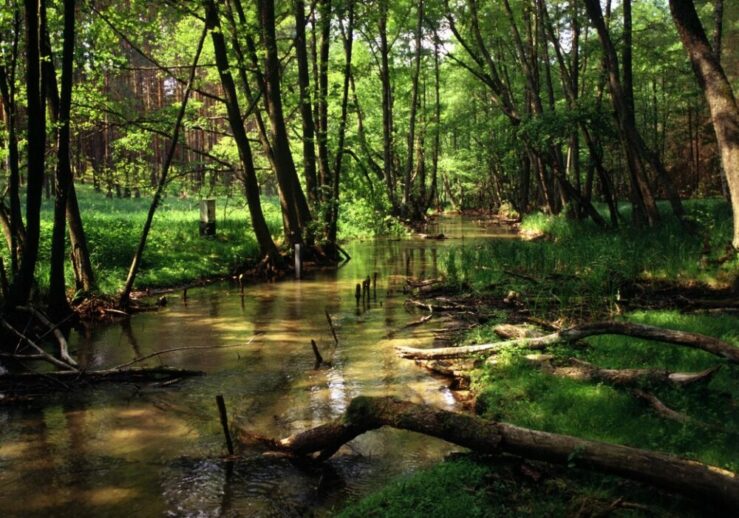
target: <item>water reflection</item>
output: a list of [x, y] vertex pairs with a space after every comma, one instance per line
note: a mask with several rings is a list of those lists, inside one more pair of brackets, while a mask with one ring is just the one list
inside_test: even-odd
[[[456, 408], [453, 397], [442, 382], [394, 354], [395, 345], [431, 344], [434, 335], [424, 325], [395, 334], [389, 333], [417, 318], [403, 307], [405, 281], [409, 276], [432, 277], [451, 274], [459, 252], [476, 238], [499, 237], [501, 231], [458, 218], [442, 221], [428, 232], [446, 234], [448, 241], [418, 240], [359, 242], [347, 247], [353, 260], [339, 270], [312, 272], [301, 281], [247, 286], [242, 297], [237, 286], [225, 285], [189, 291], [186, 303], [173, 293], [168, 306], [157, 314], [142, 314], [116, 326], [92, 327], [71, 337], [71, 345], [87, 369], [118, 365], [163, 349], [209, 345], [233, 345], [229, 348], [184, 350], [147, 360], [147, 365], [165, 364], [205, 370], [209, 375], [166, 388], [123, 386], [98, 387], [68, 396], [58, 395], [26, 408], [0, 408], [0, 507], [5, 515], [106, 515], [301, 516], [310, 511], [321, 515], [348, 498], [366, 493], [391, 477], [432, 463], [451, 450], [445, 443], [406, 432], [379, 430], [357, 438], [324, 466], [300, 466], [283, 459], [265, 458], [258, 452], [244, 452], [245, 458], [231, 464], [218, 459], [224, 449], [214, 401], [215, 394], [224, 394], [232, 418], [263, 435], [280, 436], [315, 426], [341, 414], [356, 395], [393, 396], [450, 409]], [[377, 293], [358, 307], [354, 295], [354, 286], [377, 271]], [[315, 339], [330, 366], [314, 369], [310, 339]], [[341, 343], [335, 345], [324, 313], [329, 310]]]

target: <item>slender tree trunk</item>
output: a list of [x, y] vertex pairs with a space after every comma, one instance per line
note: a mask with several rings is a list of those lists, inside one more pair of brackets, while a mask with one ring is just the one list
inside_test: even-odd
[[708, 41], [692, 0], [670, 0], [670, 9], [680, 37], [689, 56], [697, 79], [709, 105], [711, 116], [732, 201], [734, 231], [732, 242], [734, 248], [739, 251], [739, 111], [733, 90], [722, 67]]
[[432, 177], [429, 195], [424, 205], [424, 213], [432, 205], [433, 201], [437, 196], [438, 168], [439, 157], [441, 152], [440, 136], [441, 130], [440, 78], [439, 53], [438, 40], [434, 40], [434, 92], [435, 96], [434, 105], [434, 143], [432, 159]]
[[414, 62], [411, 79], [411, 99], [408, 136], [407, 145], [407, 157], [404, 169], [403, 184], [403, 213], [408, 217], [413, 212], [412, 207], [412, 195], [411, 174], [413, 170], [415, 147], [416, 146], [415, 137], [416, 117], [418, 105], [419, 78], [420, 74], [421, 54], [422, 27], [424, 12], [424, 0], [418, 0], [417, 9], [417, 21], [415, 31], [415, 39]]
[[[65, 262], [65, 243], [66, 211], [68, 203], [68, 195], [72, 181], [70, 157], [70, 121], [75, 41], [75, 0], [64, 0], [64, 20], [61, 87], [59, 101], [57, 123], [58, 127], [57, 136], [56, 193], [55, 199], [50, 271], [49, 306], [58, 317], [71, 312], [66, 294], [65, 275], [64, 268]], [[53, 69], [53, 62], [49, 54], [49, 64]], [[49, 34], [44, 30], [44, 39]]]
[[282, 100], [280, 85], [280, 65], [277, 49], [275, 30], [274, 0], [258, 0], [263, 42], [266, 49], [264, 64], [265, 68], [265, 95], [269, 110], [269, 115], [272, 134], [272, 141], [277, 177], [281, 192], [285, 200], [283, 206], [286, 210], [286, 214], [289, 225], [288, 234], [286, 238], [291, 245], [302, 243], [304, 230], [310, 220], [310, 215], [307, 203], [299, 181], [289, 145], [289, 141], [283, 113]]
[[40, 4], [39, 0], [25, 0], [26, 40], [26, 86], [28, 125], [27, 134], [28, 169], [27, 178], [26, 217], [26, 232], [22, 255], [17, 275], [13, 279], [7, 303], [10, 307], [25, 303], [30, 299], [38, 256], [40, 232], [40, 212], [44, 178], [46, 120], [45, 115], [43, 93], [40, 70], [40, 37], [39, 25]]
[[329, 211], [330, 216], [327, 239], [329, 244], [333, 245], [337, 244], [337, 238], [339, 207], [340, 181], [345, 142], [346, 126], [348, 114], [348, 104], [351, 74], [353, 39], [354, 23], [354, 0], [348, 0], [347, 11], [347, 26], [344, 38], [345, 59], [340, 122], [333, 177], [332, 194]]
[[303, 135], [303, 164], [309, 201], [314, 208], [318, 205], [318, 192], [316, 166], [315, 141], [315, 128], [312, 111], [312, 105], [310, 91], [310, 78], [306, 45], [305, 28], [306, 24], [305, 11], [305, 4], [303, 0], [294, 0], [294, 6], [296, 25], [295, 42], [296, 56], [298, 68], [298, 76], [301, 118]]
[[393, 97], [390, 73], [389, 57], [390, 51], [387, 33], [388, 9], [388, 0], [380, 0], [378, 26], [379, 31], [381, 68], [380, 72], [382, 87], [383, 146], [383, 169], [389, 200], [396, 215], [399, 211], [396, 189], [393, 143], [394, 138], [393, 123]]
[[604, 66], [606, 71], [621, 138], [630, 172], [632, 203], [634, 207], [634, 214], [637, 220], [644, 220], [651, 226], [656, 224], [660, 220], [655, 200], [644, 169], [637, 142], [636, 128], [631, 123], [630, 113], [623, 87], [619, 74], [618, 59], [601, 11], [599, 0], [584, 0], [590, 18], [599, 36], [604, 53]]
[[7, 146], [7, 164], [9, 173], [8, 190], [8, 196], [10, 200], [9, 222], [10, 242], [10, 272], [14, 277], [18, 270], [19, 257], [22, 253], [25, 230], [21, 214], [19, 156], [17, 128], [17, 108], [15, 96], [16, 90], [16, 77], [19, 35], [21, 34], [21, 18], [19, 5], [14, 2], [12, 40], [10, 44], [10, 62], [6, 68], [5, 64], [0, 65], [0, 96], [6, 116]]
[[[140, 238], [139, 243], [132, 260], [123, 291], [119, 299], [119, 307], [126, 307], [130, 300], [130, 296], [140, 264], [155, 212], [160, 202], [164, 189], [167, 185], [168, 173], [178, 146], [179, 135], [197, 69], [197, 64], [208, 32], [214, 28], [207, 21], [199, 40], [187, 84], [185, 88], [182, 101], [175, 124], [170, 145], [158, 180], [158, 184], [151, 203]], [[214, 37], [217, 32], [212, 32]], [[218, 35], [222, 38], [220, 31]]]
[[328, 66], [330, 42], [330, 23], [332, 11], [331, 0], [318, 0], [318, 6], [320, 14], [320, 44], [318, 60], [318, 97], [316, 101], [318, 117], [318, 134], [319, 184], [319, 197], [324, 201], [328, 201], [331, 183], [331, 172], [328, 147]]

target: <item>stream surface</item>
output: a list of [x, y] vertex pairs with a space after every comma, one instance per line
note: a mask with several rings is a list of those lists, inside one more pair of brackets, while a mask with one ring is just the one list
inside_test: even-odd
[[[386, 483], [390, 478], [432, 465], [456, 448], [441, 441], [409, 432], [381, 429], [358, 437], [322, 466], [308, 466], [246, 450], [237, 462], [222, 461], [225, 447], [214, 398], [223, 393], [232, 420], [264, 436], [281, 437], [316, 426], [342, 414], [353, 396], [391, 396], [452, 410], [460, 410], [445, 380], [433, 377], [410, 361], [396, 357], [395, 345], [430, 346], [436, 321], [396, 332], [424, 314], [404, 308], [406, 278], [435, 278], [446, 270], [449, 254], [491, 239], [512, 237], [509, 232], [488, 222], [458, 217], [441, 219], [427, 231], [448, 236], [442, 241], [413, 238], [350, 243], [346, 248], [353, 259], [338, 270], [312, 271], [303, 280], [247, 285], [242, 299], [237, 286], [226, 283], [190, 290], [186, 302], [179, 292], [168, 296], [169, 304], [159, 312], [138, 314], [120, 324], [99, 326], [71, 337], [70, 346], [83, 366], [92, 369], [114, 366], [165, 349], [199, 346], [230, 346], [217, 348], [181, 350], [156, 357], [138, 365], [167, 365], [206, 371], [207, 375], [164, 386], [104, 384], [11, 407], [0, 407], [0, 516], [325, 516]], [[377, 289], [369, 304], [357, 305], [354, 295], [355, 284], [377, 271]], [[315, 339], [330, 367], [315, 369], [310, 340]], [[335, 347], [324, 311], [330, 312], [340, 340]]]

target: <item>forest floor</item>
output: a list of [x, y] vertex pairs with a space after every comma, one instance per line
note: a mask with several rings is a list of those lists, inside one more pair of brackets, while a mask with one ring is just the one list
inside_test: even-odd
[[[447, 319], [446, 329], [454, 328], [453, 334], [438, 334], [439, 346], [499, 342], [500, 326], [527, 323], [528, 332], [550, 333], [552, 329], [598, 320], [614, 319], [709, 335], [739, 347], [739, 259], [725, 254], [731, 224], [726, 205], [712, 202], [688, 203], [695, 226], [690, 232], [668, 218], [660, 228], [637, 231], [627, 226], [619, 231], [602, 231], [586, 223], [574, 223], [561, 218], [529, 217], [521, 224], [521, 234], [536, 239], [500, 241], [462, 252], [450, 262], [443, 283], [417, 282], [412, 296], [420, 313], [430, 304]], [[482, 417], [535, 429], [676, 454], [735, 471], [739, 470], [739, 378], [736, 366], [703, 351], [624, 336], [601, 336], [547, 348], [545, 357], [532, 358], [529, 352], [513, 346], [486, 360], [481, 357], [459, 362], [419, 363], [454, 376], [450, 386]], [[506, 456], [454, 455], [433, 468], [389, 483], [385, 488], [343, 509], [342, 516], [463, 516], [544, 515], [581, 516], [704, 516], [711, 502], [696, 502], [618, 477], [595, 474], [578, 469], [576, 452], [569, 467], [559, 467]], [[710, 378], [685, 386], [646, 380], [628, 386], [558, 375], [578, 360], [601, 368], [693, 372], [720, 367]], [[647, 394], [675, 412], [668, 417], [638, 394]]]

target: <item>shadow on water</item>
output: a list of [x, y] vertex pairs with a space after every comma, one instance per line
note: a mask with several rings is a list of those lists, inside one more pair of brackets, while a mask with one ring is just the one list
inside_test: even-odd
[[[167, 387], [108, 386], [52, 396], [22, 408], [0, 408], [0, 507], [5, 515], [100, 515], [299, 516], [330, 513], [348, 499], [364, 495], [393, 476], [433, 464], [454, 448], [443, 442], [408, 432], [381, 429], [358, 437], [322, 466], [300, 464], [247, 451], [238, 461], [228, 462], [219, 458], [225, 451], [213, 396], [224, 394], [232, 420], [266, 436], [282, 436], [315, 426], [340, 415], [356, 395], [393, 396], [455, 410], [456, 402], [444, 383], [394, 354], [396, 344], [428, 345], [434, 337], [423, 326], [396, 334], [391, 333], [417, 317], [405, 309], [403, 287], [408, 276], [430, 278], [448, 274], [449, 256], [482, 239], [507, 237], [505, 230], [458, 218], [443, 220], [429, 232], [445, 234], [449, 239], [442, 241], [416, 239], [357, 242], [347, 247], [353, 260], [339, 270], [313, 272], [303, 280], [248, 286], [242, 298], [237, 287], [226, 284], [190, 291], [186, 302], [173, 295], [167, 308], [155, 314], [140, 314], [118, 325], [92, 328], [71, 337], [71, 345], [86, 368], [101, 368], [129, 361], [163, 349], [209, 345], [232, 346], [227, 348], [183, 350], [148, 360], [147, 365], [165, 364], [205, 370], [209, 375]], [[359, 306], [353, 295], [356, 283], [378, 272], [377, 292]], [[310, 339], [314, 339], [331, 366], [314, 369]], [[335, 347], [324, 312], [329, 311], [341, 343]]]

